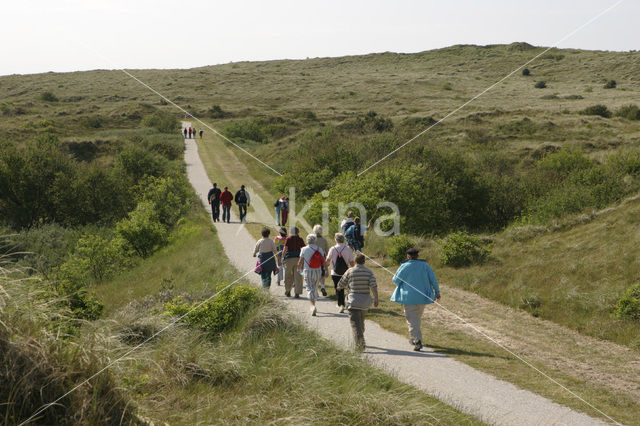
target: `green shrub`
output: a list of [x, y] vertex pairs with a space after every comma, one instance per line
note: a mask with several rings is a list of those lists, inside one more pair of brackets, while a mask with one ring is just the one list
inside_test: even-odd
[[148, 257], [157, 247], [166, 243], [167, 239], [167, 229], [159, 222], [155, 204], [149, 201], [144, 201], [139, 203], [135, 210], [128, 214], [128, 218], [121, 220], [116, 226], [116, 231], [131, 247], [137, 254], [144, 258]]
[[540, 89], [546, 88], [547, 86], [545, 81], [539, 81], [535, 83], [534, 87]]
[[103, 119], [99, 116], [95, 116], [91, 117], [86, 117], [83, 121], [83, 126], [90, 129], [97, 129], [102, 127], [103, 125]]
[[316, 115], [313, 111], [307, 110], [301, 110], [303, 111], [298, 111], [294, 114], [294, 118], [302, 119], [312, 121], [318, 120]]
[[484, 263], [489, 256], [490, 252], [477, 237], [471, 235], [463, 230], [449, 235], [445, 240], [440, 251], [440, 259], [442, 264], [455, 267], [461, 267]]
[[640, 120], [640, 108], [636, 105], [631, 104], [622, 107], [616, 111], [615, 115], [629, 120]]
[[407, 259], [406, 251], [414, 246], [413, 240], [405, 234], [397, 235], [388, 238], [386, 246], [386, 250], [387, 254], [394, 262], [399, 263]]
[[210, 117], [216, 119], [220, 119], [225, 118], [228, 114], [222, 109], [220, 105], [213, 105], [210, 109], [209, 107], [208, 113]]
[[162, 176], [166, 171], [168, 166], [166, 159], [140, 146], [132, 145], [120, 152], [116, 158], [116, 166], [121, 169], [132, 178], [134, 182], [138, 182], [145, 176]]
[[184, 150], [184, 144], [177, 144], [166, 141], [155, 141], [149, 146], [149, 150], [162, 156], [169, 160], [176, 160], [181, 158], [183, 154]]
[[453, 90], [452, 85], [450, 82], [447, 82], [443, 84], [442, 89], [448, 91]]
[[606, 118], [610, 118], [612, 114], [611, 113], [611, 112], [606, 106], [601, 104], [597, 104], [597, 105], [590, 106], [581, 111], [580, 114], [585, 115], [591, 115], [600, 116]]
[[233, 286], [224, 290], [210, 300], [198, 306], [198, 303], [189, 304], [178, 298], [164, 305], [165, 310], [168, 314], [178, 316], [187, 315], [182, 319], [189, 324], [197, 327], [209, 333], [217, 334], [229, 329], [248, 313], [250, 309], [258, 304], [260, 300], [259, 290], [255, 287], [243, 286]]
[[178, 121], [177, 117], [173, 114], [165, 112], [157, 112], [151, 115], [147, 115], [143, 118], [141, 122], [144, 126], [148, 127], [152, 127], [162, 133], [173, 133], [177, 131], [179, 127]]
[[50, 91], [46, 91], [42, 93], [39, 98], [43, 101], [46, 102], [58, 102], [59, 100], [57, 96], [51, 92]]
[[524, 68], [522, 71], [522, 75], [525, 76], [530, 76], [530, 70], [528, 68]]
[[267, 136], [263, 130], [262, 123], [255, 120], [244, 120], [231, 123], [225, 127], [225, 134], [230, 138], [237, 138], [250, 140], [262, 143], [267, 141]]
[[144, 180], [138, 188], [142, 195], [142, 201], [153, 203], [158, 220], [163, 225], [168, 228], [172, 227], [189, 209], [190, 186], [183, 174], [177, 174], [167, 177], [149, 177]]
[[615, 80], [609, 80], [604, 84], [603, 88], [608, 89], [612, 89], [617, 87], [617, 84]]
[[620, 318], [629, 319], [636, 321], [640, 321], [640, 284], [635, 284], [627, 289], [624, 295], [617, 300], [614, 315]]
[[595, 163], [587, 157], [579, 150], [562, 149], [556, 152], [545, 155], [542, 159], [538, 161], [537, 166], [538, 170], [544, 172], [546, 178], [551, 178], [564, 177], [577, 170], [583, 170], [592, 167]]
[[110, 238], [97, 234], [88, 234], [78, 240], [73, 254], [70, 259], [60, 266], [59, 273], [69, 280], [76, 280], [85, 281], [87, 277], [91, 278], [93, 282], [100, 282], [110, 277], [124, 264], [126, 255], [123, 241], [119, 238]]

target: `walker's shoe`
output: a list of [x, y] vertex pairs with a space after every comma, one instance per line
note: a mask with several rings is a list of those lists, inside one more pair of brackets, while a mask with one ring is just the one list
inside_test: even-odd
[[290, 291], [285, 291], [285, 296], [287, 297], [291, 297]]
[[344, 305], [343, 305], [339, 307], [339, 313], [344, 313], [345, 307]]
[[420, 340], [414, 342], [414, 351], [420, 351], [423, 346]]
[[277, 286], [281, 286], [281, 281], [277, 281]]
[[315, 306], [312, 306], [311, 309], [311, 316], [316, 316], [317, 310]]
[[321, 290], [322, 295], [325, 297], [327, 296], [327, 293], [324, 287], [322, 287]]
[[298, 299], [296, 298], [300, 298], [300, 295], [299, 294], [295, 294], [294, 297], [294, 298]]

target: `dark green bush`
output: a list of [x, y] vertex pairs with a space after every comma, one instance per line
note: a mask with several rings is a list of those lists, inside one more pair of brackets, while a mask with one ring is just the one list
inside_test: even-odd
[[597, 105], [590, 106], [586, 108], [580, 112], [582, 115], [591, 115], [600, 116], [605, 118], [609, 118], [612, 116], [611, 112], [606, 106], [601, 104], [597, 104]]
[[394, 262], [399, 263], [407, 259], [406, 251], [410, 248], [414, 247], [414, 243], [412, 239], [404, 234], [396, 235], [389, 238], [386, 243], [386, 250], [387, 254]]
[[307, 110], [303, 110], [301, 111], [297, 111], [294, 116], [294, 118], [302, 119], [312, 121], [318, 120], [316, 115], [313, 111]]
[[631, 104], [622, 107], [616, 111], [615, 115], [629, 120], [640, 120], [640, 108], [636, 105]]
[[149, 151], [141, 146], [133, 145], [124, 149], [116, 158], [116, 166], [121, 169], [132, 178], [134, 182], [138, 182], [145, 176], [161, 176], [167, 171], [167, 160], [159, 155]]
[[184, 151], [184, 144], [177, 144], [167, 141], [161, 140], [153, 142], [149, 147], [149, 150], [162, 156], [169, 160], [176, 160], [181, 159]]
[[259, 290], [255, 287], [243, 286], [233, 286], [226, 289], [210, 300], [200, 305], [197, 303], [190, 304], [185, 302], [179, 298], [171, 302], [164, 305], [165, 311], [171, 315], [180, 316], [187, 315], [182, 319], [189, 324], [197, 327], [209, 333], [216, 334], [223, 332], [229, 329], [247, 314], [251, 308], [257, 305], [260, 300]]
[[262, 143], [267, 142], [267, 136], [264, 131], [260, 122], [248, 119], [249, 120], [237, 121], [226, 126], [225, 131], [226, 136], [233, 139], [234, 138], [244, 139]]
[[614, 312], [614, 315], [620, 318], [633, 320], [634, 321], [640, 321], [640, 284], [635, 284], [627, 289], [624, 295], [617, 300]]
[[57, 96], [51, 92], [49, 91], [42, 92], [39, 98], [41, 100], [45, 102], [58, 102], [59, 100]]
[[220, 105], [213, 105], [208, 111], [209, 116], [212, 118], [217, 119], [221, 119], [226, 117], [227, 113], [222, 109]]
[[88, 117], [83, 120], [83, 126], [90, 129], [97, 129], [102, 127], [103, 125], [103, 119], [99, 116], [95, 116], [91, 117]]
[[540, 89], [546, 88], [547, 86], [545, 81], [539, 81], [535, 83], [534, 87]]
[[125, 240], [138, 255], [144, 258], [149, 256], [158, 247], [166, 243], [167, 237], [167, 229], [159, 222], [155, 204], [149, 201], [144, 201], [139, 203], [135, 210], [130, 213], [127, 218], [117, 223], [116, 228], [117, 233]]
[[617, 87], [617, 84], [615, 80], [609, 80], [604, 84], [603, 88], [608, 89], [612, 89]]
[[179, 127], [178, 118], [173, 114], [159, 111], [151, 115], [147, 115], [143, 118], [141, 122], [144, 126], [148, 127], [152, 127], [162, 133], [173, 133], [177, 131]]
[[522, 75], [525, 76], [530, 76], [530, 70], [528, 68], [524, 68], [522, 71]]
[[475, 264], [481, 264], [486, 261], [490, 254], [489, 250], [485, 248], [483, 243], [476, 237], [464, 231], [460, 231], [449, 235], [445, 240], [440, 250], [440, 259], [443, 265], [458, 267], [463, 267]]

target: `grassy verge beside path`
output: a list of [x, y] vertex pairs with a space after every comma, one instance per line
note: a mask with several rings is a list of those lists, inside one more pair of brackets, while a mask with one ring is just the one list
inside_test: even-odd
[[[136, 401], [144, 418], [176, 424], [196, 424], [214, 422], [220, 424], [263, 424], [272, 422], [294, 424], [481, 424], [475, 420], [409, 386], [402, 384], [361, 360], [355, 355], [338, 349], [315, 333], [296, 325], [277, 302], [269, 301], [255, 308], [228, 333], [215, 337], [178, 323], [114, 366], [126, 392]], [[126, 349], [123, 342], [133, 345], [163, 327], [170, 319], [162, 314], [162, 304], [178, 295], [197, 300], [211, 294], [216, 288], [234, 280], [239, 275], [230, 265], [203, 209], [199, 207], [181, 222], [168, 245], [132, 270], [97, 289], [109, 313], [103, 324], [114, 338], [104, 340], [114, 354]]]

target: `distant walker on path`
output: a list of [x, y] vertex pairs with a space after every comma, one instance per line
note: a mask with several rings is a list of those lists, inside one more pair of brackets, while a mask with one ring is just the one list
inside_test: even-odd
[[235, 201], [238, 206], [239, 210], [240, 221], [243, 222], [247, 214], [247, 207], [250, 206], [250, 198], [249, 193], [245, 190], [245, 186], [241, 184], [241, 188], [235, 195]]
[[439, 285], [434, 272], [426, 261], [418, 259], [419, 250], [412, 248], [406, 251], [407, 256], [407, 260], [402, 263], [396, 272], [392, 281], [397, 286], [390, 300], [404, 305], [404, 311], [406, 320], [409, 328], [410, 342], [414, 347], [414, 351], [419, 351], [422, 347], [421, 319], [426, 305], [440, 299]]

